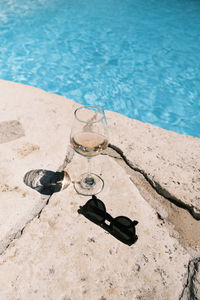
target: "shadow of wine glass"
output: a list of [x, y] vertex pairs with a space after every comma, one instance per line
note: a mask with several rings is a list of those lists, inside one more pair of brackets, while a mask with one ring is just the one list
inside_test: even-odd
[[64, 171], [58, 172], [54, 172], [49, 170], [41, 169], [35, 169], [37, 170], [32, 170], [26, 173], [24, 176], [23, 180], [25, 184], [35, 190], [41, 194], [46, 195], [51, 195], [56, 192], [66, 189], [69, 185], [71, 181], [70, 177], [68, 173]]

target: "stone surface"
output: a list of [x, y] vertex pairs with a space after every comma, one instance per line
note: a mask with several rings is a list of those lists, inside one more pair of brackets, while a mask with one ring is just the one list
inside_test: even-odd
[[17, 139], [23, 136], [24, 136], [24, 130], [19, 122], [15, 120], [11, 121], [7, 121], [3, 122], [0, 123], [0, 144], [12, 141], [13, 140]]
[[[147, 194], [141, 195], [127, 172], [109, 156], [100, 156], [92, 160], [95, 172], [102, 175], [105, 181], [105, 188], [99, 197], [103, 200], [109, 213], [113, 216], [125, 215], [140, 222], [137, 226], [138, 241], [130, 247], [121, 243], [106, 232], [77, 213], [79, 206], [84, 204], [88, 198], [76, 195], [72, 183], [65, 189], [53, 194], [41, 188], [37, 181], [28, 183], [31, 175], [43, 173], [51, 177], [57, 171], [68, 171], [73, 182], [87, 167], [86, 159], [75, 154], [70, 164], [67, 156], [70, 131], [74, 111], [78, 104], [61, 96], [50, 94], [35, 88], [5, 81], [0, 81], [0, 231], [0, 250], [2, 254], [0, 258], [0, 300], [46, 299], [50, 300], [83, 299], [163, 299], [177, 299], [188, 294], [187, 289], [188, 270], [193, 258], [191, 253], [179, 240], [179, 235], [171, 234], [167, 225], [160, 217], [162, 209], [158, 211], [156, 206], [152, 205]], [[151, 125], [142, 123], [111, 112], [106, 112], [110, 129], [110, 142], [122, 150], [133, 167], [141, 171], [157, 190], [190, 208], [192, 213], [198, 218], [199, 204], [199, 150], [200, 140], [166, 131]], [[200, 297], [199, 292], [199, 267], [190, 281], [195, 284], [196, 298]]]
[[72, 111], [78, 105], [62, 97], [49, 94], [41, 90], [0, 80], [0, 181], [0, 254], [12, 239], [25, 225], [33, 216], [37, 214], [46, 203], [47, 197], [36, 193], [24, 184], [23, 177], [28, 171], [36, 169], [44, 169], [52, 171], [56, 171], [60, 164], [62, 164], [65, 156], [69, 138], [70, 127], [72, 120]]
[[152, 183], [162, 195], [170, 198], [181, 205], [186, 206], [195, 217], [200, 219], [200, 139], [193, 137], [179, 134], [159, 128], [155, 126], [135, 120], [133, 120], [112, 112], [107, 112], [108, 121], [110, 130], [110, 142], [118, 146], [124, 153], [124, 154], [134, 167], [143, 171]]
[[186, 248], [189, 252], [194, 251], [194, 256], [200, 252], [200, 240], [199, 238], [200, 234], [200, 230], [199, 221], [192, 217], [192, 215], [185, 209], [178, 207], [167, 199], [159, 194], [155, 190], [144, 177], [143, 175], [138, 172], [133, 170], [125, 164], [125, 162], [121, 159], [116, 159], [117, 163], [121, 165], [125, 169], [131, 180], [136, 186], [140, 193], [156, 212], [158, 216], [168, 228], [169, 233], [173, 236], [177, 238], [184, 248]]
[[198, 258], [190, 261], [188, 268], [188, 275], [187, 282], [180, 298], [180, 300], [187, 300], [192, 299], [196, 300], [200, 299], [200, 258]]
[[[63, 191], [52, 196], [49, 203], [44, 209], [40, 217], [33, 220], [26, 228], [20, 238], [12, 243], [6, 254], [1, 256], [0, 275], [1, 286], [7, 286], [1, 293], [1, 300], [26, 299], [117, 299], [179, 299], [186, 279], [188, 261], [190, 256], [180, 245], [176, 239], [170, 237], [168, 231], [157, 217], [155, 212], [141, 196], [136, 188], [128, 178], [124, 170], [110, 158], [101, 156], [94, 162], [95, 166], [102, 164], [101, 172], [105, 182], [105, 188], [99, 197], [104, 203], [108, 212], [114, 217], [124, 215], [140, 223], [135, 227], [138, 238], [137, 242], [130, 247], [120, 242], [100, 227], [86, 219], [83, 215], [77, 213], [79, 206], [84, 204], [89, 198], [77, 195], [71, 185]], [[77, 155], [68, 168], [74, 175], [83, 162]], [[96, 167], [95, 171], [100, 171], [100, 167]]]

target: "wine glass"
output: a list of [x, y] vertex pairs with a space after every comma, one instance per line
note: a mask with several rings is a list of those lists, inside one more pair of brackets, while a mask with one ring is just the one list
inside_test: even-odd
[[79, 154], [88, 158], [88, 171], [80, 176], [79, 180], [74, 183], [75, 190], [80, 194], [85, 195], [94, 195], [99, 193], [103, 189], [104, 183], [103, 179], [98, 175], [91, 173], [90, 168], [90, 161], [92, 157], [98, 155], [104, 151], [108, 145], [108, 129], [106, 117], [104, 111], [100, 108], [96, 106], [89, 105], [85, 105], [75, 110], [74, 115], [74, 120], [71, 131], [70, 142], [75, 151]]

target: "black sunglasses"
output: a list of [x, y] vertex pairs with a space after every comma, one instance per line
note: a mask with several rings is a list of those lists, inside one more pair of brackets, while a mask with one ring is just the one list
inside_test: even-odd
[[[103, 202], [94, 195], [93, 194], [92, 199], [91, 199], [87, 201], [85, 205], [80, 207], [78, 211], [81, 214], [91, 221], [100, 226], [107, 231], [116, 238], [122, 242], [128, 245], [131, 245], [136, 242], [138, 238], [135, 232], [135, 227], [138, 223], [138, 221], [133, 221], [127, 217], [123, 216], [119, 216], [115, 218], [114, 218], [109, 214], [106, 212], [106, 208]], [[110, 224], [109, 225], [105, 223], [106, 220], [110, 222]]]

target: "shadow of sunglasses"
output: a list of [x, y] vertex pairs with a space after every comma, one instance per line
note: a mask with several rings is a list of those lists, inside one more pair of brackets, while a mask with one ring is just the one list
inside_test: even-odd
[[[135, 231], [135, 227], [138, 223], [138, 221], [133, 221], [127, 217], [125, 216], [119, 216], [115, 218], [114, 218], [109, 214], [106, 212], [106, 208], [103, 202], [94, 195], [93, 194], [92, 199], [91, 199], [87, 201], [85, 205], [80, 207], [78, 211], [78, 213], [82, 214], [83, 215], [88, 219], [101, 227], [108, 232], [113, 236], [122, 242], [130, 246], [131, 245], [136, 242], [138, 238]], [[108, 224], [104, 221], [108, 221], [111, 223], [109, 224]]]

